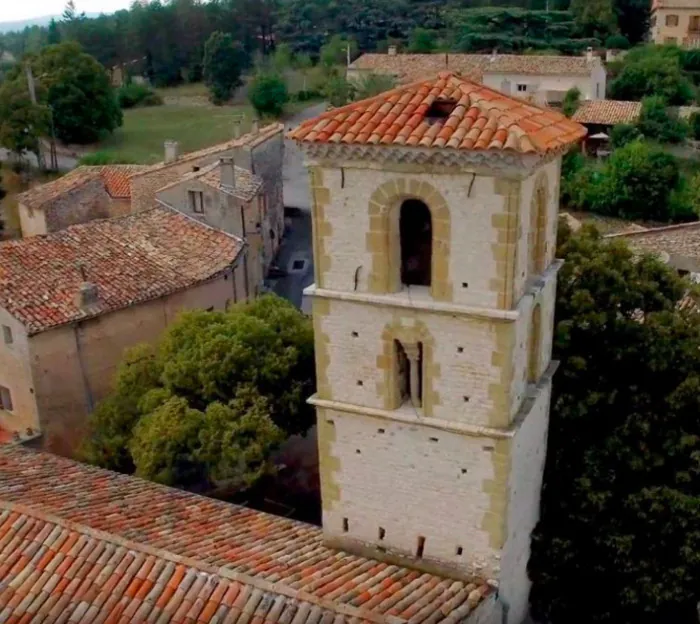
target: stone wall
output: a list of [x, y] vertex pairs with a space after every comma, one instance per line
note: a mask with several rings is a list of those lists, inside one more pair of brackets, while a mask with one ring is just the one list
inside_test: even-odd
[[44, 207], [47, 232], [54, 232], [65, 228], [71, 225], [88, 222], [92, 220], [110, 217], [112, 200], [105, 188], [102, 179], [98, 177], [71, 191], [62, 195]]
[[64, 326], [35, 335], [30, 340], [30, 355], [44, 449], [63, 455], [71, 455], [83, 437], [91, 408], [108, 395], [112, 387], [113, 378], [125, 349], [140, 343], [156, 341], [166, 327], [184, 310], [213, 308], [222, 310], [235, 301], [234, 290], [241, 293], [243, 277], [239, 268], [233, 280], [229, 273], [210, 282], [155, 300], [136, 305], [72, 325]]
[[29, 427], [33, 430], [38, 430], [38, 414], [32, 379], [29, 350], [29, 342], [24, 326], [2, 308], [0, 308], [0, 324], [9, 327], [12, 333], [13, 341], [11, 345], [5, 344], [0, 326], [0, 384], [10, 390], [13, 407], [12, 411], [7, 411], [0, 408], [0, 427], [11, 432], [19, 432], [24, 434]]

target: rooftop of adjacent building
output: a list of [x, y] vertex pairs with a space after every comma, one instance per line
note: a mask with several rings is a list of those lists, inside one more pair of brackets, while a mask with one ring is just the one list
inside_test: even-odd
[[0, 447], [0, 619], [8, 615], [51, 618], [59, 614], [73, 622], [134, 621], [212, 621], [295, 624], [338, 624], [368, 622], [394, 624], [456, 624], [465, 619], [491, 590], [487, 583], [457, 581], [324, 547], [320, 528], [99, 469], [18, 446]]
[[[26, 327], [30, 335], [67, 323], [92, 317], [176, 292], [215, 277], [232, 265], [244, 247], [244, 242], [233, 236], [212, 228], [171, 209], [160, 206], [123, 217], [91, 221], [49, 234], [0, 243], [0, 305]], [[76, 297], [86, 282], [96, 287], [96, 299], [88, 306], [82, 306]]]
[[641, 102], [629, 101], [605, 100], [587, 100], [582, 102], [572, 117], [574, 121], [583, 124], [609, 125], [624, 124], [632, 124], [638, 121], [641, 111]]
[[700, 261], [700, 222], [691, 222], [693, 223], [680, 224], [619, 233], [609, 235], [610, 238], [623, 237], [630, 245], [634, 249], [662, 255], [682, 257]]
[[570, 75], [587, 76], [591, 74], [592, 68], [601, 66], [601, 60], [596, 56], [581, 56], [489, 54], [434, 53], [430, 54], [367, 53], [362, 55], [350, 64], [349, 69], [371, 71], [381, 73], [390, 73], [398, 77], [401, 82], [415, 79], [447, 70], [481, 82], [485, 73], [494, 73], [532, 75]]
[[312, 143], [422, 147], [462, 150], [494, 150], [542, 154], [559, 150], [581, 139], [586, 133], [585, 128], [556, 111], [540, 107], [447, 72], [441, 72], [438, 77], [402, 86], [373, 97], [335, 109], [304, 122], [288, 135], [302, 143]]
[[198, 170], [187, 174], [178, 180], [160, 189], [162, 191], [172, 188], [188, 180], [198, 180], [210, 186], [215, 189], [232, 195], [247, 202], [251, 201], [261, 190], [263, 186], [263, 181], [260, 177], [241, 167], [234, 166], [235, 178], [235, 185], [231, 187], [221, 185], [221, 162], [215, 162]]
[[693, 9], [700, 10], [700, 0], [653, 0], [652, 5], [652, 12], [661, 9]]
[[129, 178], [134, 174], [144, 171], [148, 167], [141, 165], [116, 165], [94, 166], [81, 166], [62, 176], [53, 181], [33, 187], [18, 196], [18, 201], [26, 206], [37, 209], [67, 193], [80, 187], [96, 179], [101, 179], [108, 194], [115, 199], [130, 199], [130, 187]]

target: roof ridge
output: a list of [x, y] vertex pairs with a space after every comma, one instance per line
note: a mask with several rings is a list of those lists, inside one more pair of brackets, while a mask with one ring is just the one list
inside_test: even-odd
[[221, 566], [214, 566], [203, 561], [121, 537], [117, 535], [51, 514], [22, 503], [17, 503], [0, 499], [0, 509], [29, 516], [99, 540], [102, 540], [127, 549], [160, 558], [173, 563], [187, 566], [208, 574], [213, 575], [271, 593], [284, 596], [302, 602], [307, 602], [325, 609], [351, 617], [356, 617], [380, 624], [404, 624], [408, 620], [392, 615], [383, 615], [373, 611], [343, 603], [327, 600], [305, 591], [296, 589], [283, 582], [273, 582]]
[[640, 230], [635, 230], [628, 232], [619, 232], [605, 235], [604, 238], [634, 237], [671, 231], [700, 228], [700, 221], [695, 221], [693, 222], [676, 224], [654, 228], [647, 228]]

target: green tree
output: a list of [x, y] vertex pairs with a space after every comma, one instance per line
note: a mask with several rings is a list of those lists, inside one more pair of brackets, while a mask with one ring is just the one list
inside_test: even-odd
[[[556, 255], [566, 261], [558, 276], [553, 357], [561, 363], [554, 381], [540, 521], [533, 534], [529, 573], [533, 583], [531, 598], [534, 617], [555, 624], [690, 624], [697, 621], [696, 605], [700, 597], [700, 426], [700, 317], [695, 310], [678, 309], [689, 286], [669, 268], [651, 256], [636, 258], [623, 242], [604, 241], [596, 232], [586, 229], [575, 235], [560, 227], [561, 241]], [[590, 583], [595, 578], [595, 599], [591, 600]]]
[[249, 99], [252, 105], [258, 114], [262, 116], [268, 115], [278, 117], [282, 114], [284, 107], [289, 100], [289, 96], [286, 84], [284, 80], [279, 74], [267, 72], [262, 72], [255, 75], [249, 87], [248, 94]]
[[281, 43], [276, 46], [272, 61], [272, 65], [275, 71], [281, 74], [292, 67], [293, 61], [293, 53], [290, 45], [286, 43]]
[[432, 53], [437, 48], [437, 37], [435, 31], [420, 27], [413, 29], [409, 38], [408, 51], [414, 53]]
[[356, 88], [354, 84], [341, 75], [333, 73], [326, 81], [323, 86], [323, 94], [331, 106], [336, 107], [342, 106], [348, 103], [354, 99], [355, 92]]
[[88, 143], [96, 141], [103, 133], [112, 131], [122, 124], [122, 113], [104, 67], [91, 56], [82, 51], [80, 45], [74, 42], [65, 42], [43, 48], [37, 55], [30, 56], [29, 60], [36, 80], [41, 101], [52, 109], [56, 136], [66, 143]]
[[617, 149], [623, 147], [628, 144], [641, 138], [641, 134], [637, 126], [630, 124], [617, 124], [612, 129], [610, 136], [610, 142], [613, 148]]
[[206, 83], [210, 91], [210, 98], [214, 104], [220, 104], [230, 99], [235, 89], [242, 84], [241, 75], [246, 63], [245, 51], [240, 43], [236, 42], [230, 34], [217, 31], [211, 34], [204, 47], [203, 72]]
[[645, 141], [636, 141], [614, 151], [603, 168], [598, 180], [589, 186], [588, 199], [590, 209], [602, 213], [629, 219], [642, 219], [663, 221], [671, 219], [670, 202], [671, 194], [678, 185], [680, 180], [679, 166], [675, 158], [661, 149], [650, 146]]
[[646, 40], [649, 31], [651, 8], [651, 3], [646, 0], [615, 0], [614, 7], [617, 19], [617, 23], [621, 33], [633, 44], [637, 44]]
[[309, 72], [313, 66], [312, 58], [307, 54], [300, 54], [295, 57], [294, 62], [295, 67], [299, 70], [302, 75], [303, 79], [302, 91], [307, 92], [308, 90], [308, 78]]
[[680, 105], [689, 103], [695, 97], [692, 83], [684, 73], [681, 66], [681, 52], [677, 50], [656, 46], [646, 46], [631, 50], [615, 69], [616, 77], [609, 83], [609, 97], [620, 100], [631, 100], [638, 101], [647, 96], [660, 96], [672, 105]]
[[60, 43], [61, 39], [61, 34], [56, 20], [52, 18], [50, 22], [48, 27], [47, 38], [47, 43], [51, 45]]
[[578, 109], [581, 103], [581, 91], [577, 87], [573, 87], [566, 92], [562, 106], [562, 112], [568, 117], [572, 117]]
[[395, 88], [395, 80], [392, 76], [384, 74], [369, 73], [360, 77], [354, 88], [353, 99], [358, 100], [369, 98]]
[[18, 157], [22, 157], [25, 152], [30, 152], [39, 157], [40, 151], [40, 138], [47, 133], [49, 126], [49, 119], [46, 107], [33, 104], [29, 94], [28, 88], [23, 76], [19, 75], [12, 80], [7, 80], [0, 85], [0, 146], [14, 152]]
[[696, 140], [700, 140], [700, 113], [695, 112], [691, 114], [689, 122], [690, 128], [690, 136]]
[[338, 65], [345, 65], [347, 61], [348, 52], [347, 52], [349, 46], [350, 50], [350, 58], [352, 59], [356, 55], [357, 45], [353, 40], [349, 40], [340, 35], [336, 34], [331, 38], [329, 42], [322, 47], [320, 51], [320, 61], [322, 66], [328, 70]]
[[664, 143], [678, 143], [682, 141], [688, 136], [689, 128], [686, 122], [678, 118], [678, 114], [670, 110], [665, 99], [660, 96], [650, 96], [643, 99], [640, 116], [637, 126], [642, 135], [650, 139], [654, 139]]
[[[154, 347], [142, 345], [127, 352], [117, 374], [114, 392], [99, 405], [91, 417], [89, 434], [84, 442], [81, 455], [85, 460], [100, 466], [127, 472], [137, 469], [140, 474], [166, 482], [185, 485], [195, 480], [210, 484], [222, 480], [242, 482], [266, 468], [261, 458], [279, 439], [277, 428], [286, 435], [305, 433], [313, 423], [313, 411], [306, 403], [314, 388], [313, 334], [310, 321], [290, 304], [274, 296], [265, 296], [252, 303], [233, 306], [228, 312], [188, 312], [168, 328]], [[179, 421], [171, 436], [159, 441], [153, 437], [162, 436], [168, 414]], [[197, 427], [197, 439], [191, 439], [194, 423]], [[260, 420], [263, 412], [270, 417], [271, 422]], [[249, 444], [253, 446], [244, 453], [237, 451]], [[259, 425], [259, 434], [252, 434], [255, 423]], [[225, 449], [215, 439], [226, 439]], [[210, 425], [214, 428], [202, 433]]]
[[630, 42], [627, 37], [619, 33], [610, 36], [606, 39], [605, 44], [605, 48], [612, 50], [626, 50], [630, 48]]
[[570, 10], [573, 14], [578, 25], [587, 36], [593, 36], [606, 35], [613, 32], [616, 27], [617, 23], [612, 0], [571, 0]]

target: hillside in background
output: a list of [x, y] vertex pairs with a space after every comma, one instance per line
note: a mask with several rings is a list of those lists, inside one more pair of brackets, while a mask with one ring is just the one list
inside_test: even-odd
[[[50, 23], [51, 19], [56, 19], [57, 21], [61, 19], [61, 15], [49, 15], [30, 19], [15, 21], [0, 22], [0, 34], [11, 32], [18, 32], [23, 30], [28, 27], [38, 26], [39, 27], [46, 27]], [[86, 13], [86, 17], [93, 18], [99, 15], [98, 13]]]

